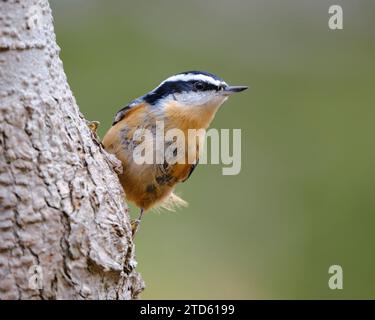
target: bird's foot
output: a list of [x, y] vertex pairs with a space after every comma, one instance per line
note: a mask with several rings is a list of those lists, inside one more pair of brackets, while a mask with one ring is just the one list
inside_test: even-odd
[[86, 123], [89, 128], [92, 132], [92, 133], [97, 134], [97, 130], [100, 124], [100, 122], [98, 121], [92, 121], [86, 120]]
[[132, 220], [131, 222], [132, 238], [134, 239], [137, 232], [139, 228], [140, 224], [141, 221], [138, 219], [134, 219], [136, 220]]
[[139, 219], [136, 219], [131, 221], [132, 236], [133, 240], [138, 230], [143, 216], [144, 211], [145, 210], [141, 209], [140, 214], [138, 218]]
[[97, 130], [100, 124], [100, 122], [98, 121], [92, 121], [86, 120], [86, 124], [90, 130], [92, 134], [93, 140], [97, 142], [99, 144], [97, 145], [102, 145], [100, 141], [100, 139], [97, 133]]

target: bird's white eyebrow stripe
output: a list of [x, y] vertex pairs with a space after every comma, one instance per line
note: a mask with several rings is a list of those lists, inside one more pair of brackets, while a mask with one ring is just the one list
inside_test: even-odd
[[165, 82], [182, 81], [190, 81], [199, 80], [203, 81], [219, 86], [226, 83], [222, 81], [214, 79], [213, 78], [206, 75], [200, 74], [179, 74], [172, 76], [163, 81], [159, 86], [159, 87], [165, 83]]

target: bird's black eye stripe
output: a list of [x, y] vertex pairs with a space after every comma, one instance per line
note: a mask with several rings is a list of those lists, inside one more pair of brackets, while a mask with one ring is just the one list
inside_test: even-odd
[[143, 97], [145, 101], [151, 104], [156, 103], [157, 101], [166, 97], [169, 95], [178, 93], [194, 91], [194, 92], [205, 91], [216, 91], [220, 90], [220, 87], [208, 82], [197, 80], [184, 81], [167, 81], [150, 93]]
[[193, 87], [195, 91], [202, 91], [204, 90], [206, 86], [204, 82], [200, 81], [196, 81], [193, 83]]
[[192, 87], [193, 91], [208, 91], [219, 90], [219, 87], [211, 83], [203, 81], [192, 81], [193, 83]]

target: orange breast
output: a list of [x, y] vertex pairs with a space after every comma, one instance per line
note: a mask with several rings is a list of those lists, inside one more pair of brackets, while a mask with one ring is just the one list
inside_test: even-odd
[[[123, 173], [119, 175], [120, 181], [124, 188], [127, 198], [138, 206], [147, 210], [167, 197], [173, 190], [175, 184], [186, 179], [190, 173], [191, 167], [198, 159], [198, 139], [195, 144], [188, 144], [188, 129], [203, 129], [207, 128], [215, 114], [217, 108], [208, 106], [204, 108], [185, 108], [173, 102], [164, 107], [163, 113], [154, 113], [148, 105], [143, 103], [130, 109], [121, 120], [109, 129], [102, 142], [107, 151], [116, 155], [123, 164]], [[185, 163], [172, 165], [168, 169], [168, 174], [162, 180], [160, 174], [160, 164], [145, 164], [139, 165], [134, 162], [132, 151], [133, 145], [129, 145], [133, 139], [134, 131], [140, 128], [150, 129], [155, 125], [156, 121], [160, 121], [165, 119], [164, 124], [165, 130], [177, 128], [183, 131], [185, 136]], [[195, 149], [195, 158], [192, 164], [192, 159], [188, 159], [188, 147]]]
[[164, 111], [167, 121], [166, 128], [178, 128], [184, 131], [190, 129], [194, 129], [207, 128], [211, 122], [218, 108], [218, 105], [214, 105], [194, 106], [188, 107], [179, 105], [177, 102], [174, 101], [167, 104]]

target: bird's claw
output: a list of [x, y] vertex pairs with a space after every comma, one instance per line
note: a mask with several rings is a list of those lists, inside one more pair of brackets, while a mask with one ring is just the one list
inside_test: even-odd
[[100, 122], [98, 121], [92, 121], [86, 120], [86, 124], [90, 130], [92, 134], [93, 139], [97, 144], [102, 146], [104, 148], [97, 133], [98, 128], [100, 124]]
[[138, 219], [134, 219], [136, 220], [132, 220], [131, 223], [132, 237], [134, 240], [135, 235], [137, 232], [139, 228], [140, 222], [140, 220]]
[[98, 121], [90, 121], [88, 120], [86, 121], [87, 125], [92, 132], [92, 133], [96, 135], [97, 134], [97, 130], [100, 124], [100, 122]]

